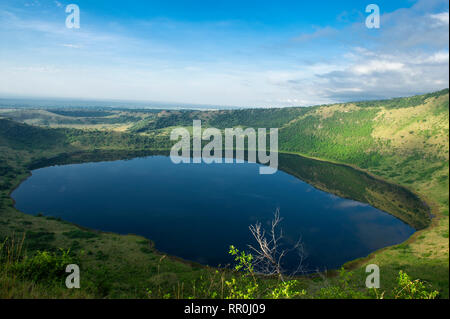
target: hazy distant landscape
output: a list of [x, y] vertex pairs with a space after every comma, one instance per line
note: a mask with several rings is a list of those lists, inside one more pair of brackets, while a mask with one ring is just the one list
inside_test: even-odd
[[38, 98], [0, 98], [0, 108], [7, 108], [11, 107], [18, 108], [35, 108], [50, 109], [73, 108], [106, 109], [121, 109], [121, 108], [130, 110], [137, 109], [207, 109], [227, 109], [240, 108], [235, 106], [196, 104], [169, 102], [133, 101], [122, 100], [124, 101], [112, 100], [83, 100], [56, 98], [50, 98], [46, 99]]

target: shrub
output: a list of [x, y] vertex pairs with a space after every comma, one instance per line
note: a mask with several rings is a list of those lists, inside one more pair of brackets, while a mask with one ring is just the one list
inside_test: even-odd
[[271, 288], [267, 288], [263, 289], [260, 284], [260, 274], [258, 277], [254, 270], [253, 260], [254, 260], [253, 256], [237, 249], [233, 246], [230, 246], [229, 254], [235, 257], [236, 265], [234, 268], [237, 271], [242, 271], [243, 273], [236, 277], [233, 276], [230, 280], [224, 281], [230, 293], [226, 297], [226, 299], [243, 299], [266, 298], [283, 299], [298, 298], [306, 296], [307, 294], [306, 290], [299, 288], [299, 282], [296, 280], [281, 280], [282, 277], [278, 277], [278, 279]]
[[434, 299], [438, 296], [439, 292], [435, 290], [430, 290], [431, 287], [427, 287], [425, 283], [418, 279], [412, 281], [407, 274], [400, 270], [398, 278], [398, 286], [394, 290], [394, 299]]
[[368, 297], [354, 285], [351, 281], [354, 273], [346, 271], [344, 268], [341, 268], [339, 272], [339, 276], [336, 284], [325, 287], [320, 289], [318, 295], [319, 298], [328, 299], [363, 299]]
[[14, 274], [20, 278], [30, 280], [34, 282], [52, 282], [62, 280], [64, 279], [66, 274], [65, 271], [67, 265], [75, 263], [74, 258], [70, 255], [69, 251], [60, 250], [59, 252], [38, 251], [33, 257], [26, 257], [22, 260], [12, 264], [9, 270]]

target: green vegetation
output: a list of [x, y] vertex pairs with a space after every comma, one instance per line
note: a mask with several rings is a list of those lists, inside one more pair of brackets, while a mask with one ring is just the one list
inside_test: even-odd
[[[175, 266], [180, 262], [171, 261], [164, 255], [155, 260], [149, 259], [145, 262], [152, 267], [152, 272], [131, 268], [133, 278], [143, 280], [131, 295], [126, 289], [123, 295], [115, 295], [127, 287], [123, 285], [132, 277], [117, 277], [117, 272], [103, 264], [96, 268], [90, 267], [83, 271], [83, 290], [65, 288], [66, 266], [70, 264], [86, 264], [84, 252], [76, 254], [62, 249], [56, 252], [38, 251], [28, 256], [24, 251], [24, 238], [20, 240], [6, 238], [0, 246], [0, 298], [92, 298], [107, 297], [124, 298], [135, 297], [191, 299], [195, 298], [248, 299], [268, 298], [272, 299], [313, 298], [339, 299], [362, 298], [430, 299], [438, 298], [438, 291], [432, 289], [430, 285], [420, 280], [411, 280], [407, 274], [400, 271], [395, 288], [389, 292], [363, 288], [352, 280], [353, 274], [341, 268], [337, 277], [331, 281], [325, 277], [310, 278], [301, 280], [290, 278], [285, 279], [268, 277], [255, 273], [252, 255], [231, 246], [229, 253], [235, 257], [236, 264], [233, 269], [212, 269], [205, 267], [195, 267], [184, 269]], [[94, 258], [101, 261], [109, 260], [107, 256], [100, 251]], [[193, 278], [190, 286], [184, 284], [189, 275]], [[144, 244], [138, 240], [137, 244]]]
[[[113, 110], [101, 113], [66, 112], [18, 109], [0, 110], [0, 157], [0, 239], [3, 243], [0, 273], [0, 296], [16, 298], [100, 298], [233, 298], [237, 297], [294, 298], [448, 298], [449, 276], [448, 232], [449, 182], [449, 89], [415, 97], [387, 100], [327, 105], [305, 108], [265, 109], [214, 111]], [[237, 250], [231, 251], [240, 266], [233, 270], [213, 269], [167, 256], [156, 251], [151, 242], [137, 236], [96, 232], [53, 218], [26, 215], [17, 211], [9, 194], [34, 169], [48, 165], [129, 158], [163, 152], [172, 146], [167, 134], [173, 126], [192, 126], [192, 119], [201, 119], [204, 127], [279, 127], [279, 151], [292, 154], [280, 157], [280, 168], [326, 191], [367, 203], [393, 214], [419, 230], [405, 243], [378, 251], [367, 257], [347, 263], [341, 271], [294, 278], [285, 281], [252, 274], [250, 255]], [[83, 271], [82, 290], [67, 290], [61, 280], [51, 280], [38, 271], [42, 266], [56, 278], [61, 274], [61, 264], [75, 259]], [[364, 288], [366, 264], [378, 264], [382, 273], [382, 286], [379, 292]], [[340, 164], [332, 166], [299, 157], [294, 154]], [[17, 248], [18, 238], [25, 238], [18, 253], [3, 256]], [[434, 217], [430, 222], [428, 208]], [[358, 179], [361, 183], [347, 183]]]
[[391, 184], [362, 172], [343, 165], [328, 163], [290, 154], [280, 154], [279, 159], [279, 169], [280, 169], [324, 191], [335, 194], [341, 197], [350, 199], [369, 204], [384, 211], [388, 212], [407, 223], [416, 229], [422, 229], [430, 224], [429, 208], [422, 200], [401, 186]]
[[78, 110], [66, 109], [57, 110], [53, 109], [49, 110], [19, 109], [0, 109], [0, 116], [20, 122], [32, 125], [37, 125], [47, 127], [60, 127], [62, 126], [78, 128], [113, 128], [132, 123], [141, 120], [142, 116], [139, 114], [134, 114], [130, 112], [110, 111], [82, 109]]
[[106, 111], [104, 111], [98, 110], [100, 111], [92, 110], [67, 110], [62, 109], [64, 110], [52, 110], [49, 112], [59, 115], [73, 117], [105, 117], [114, 114], [114, 113]]

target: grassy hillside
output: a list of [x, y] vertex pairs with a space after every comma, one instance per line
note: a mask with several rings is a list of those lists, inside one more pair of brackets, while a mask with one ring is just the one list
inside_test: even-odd
[[288, 123], [280, 131], [280, 144], [282, 150], [340, 163], [345, 163], [365, 170], [388, 181], [405, 186], [417, 194], [430, 205], [435, 218], [428, 229], [418, 232], [405, 244], [376, 253], [370, 261], [361, 261], [360, 264], [377, 263], [385, 272], [386, 281], [393, 281], [396, 270], [402, 268], [415, 276], [437, 283], [448, 295], [449, 229], [448, 218], [449, 198], [449, 94], [448, 90], [411, 98], [372, 102], [340, 104], [318, 107]]
[[[86, 124], [89, 119], [102, 122], [102, 118], [132, 116], [124, 110], [116, 114], [79, 112], [75, 113], [57, 112], [52, 115], [52, 125], [62, 128], [51, 129], [20, 124], [6, 119], [0, 119], [0, 236], [19, 237], [27, 232], [30, 252], [46, 247], [70, 249], [93, 271], [86, 276], [91, 288], [81, 297], [162, 297], [165, 293], [173, 297], [182, 290], [188, 296], [223, 297], [223, 274], [172, 258], [162, 257], [147, 241], [137, 237], [92, 232], [54, 219], [26, 215], [14, 210], [9, 192], [29, 175], [29, 169], [56, 163], [78, 162], [131, 157], [153, 149], [170, 149], [167, 133], [171, 127], [192, 125], [192, 119], [202, 119], [204, 125], [222, 128], [238, 126], [249, 127], [279, 127], [279, 141], [280, 151], [353, 166], [390, 183], [404, 186], [416, 194], [430, 206], [434, 218], [427, 228], [424, 220], [415, 219], [414, 207], [401, 207], [402, 214], [419, 228], [425, 228], [417, 232], [405, 243], [376, 252], [367, 258], [351, 262], [345, 266], [353, 272], [353, 283], [364, 292], [365, 264], [374, 263], [380, 265], [383, 289], [390, 291], [395, 287], [399, 270], [405, 270], [411, 277], [423, 279], [440, 291], [441, 297], [448, 298], [448, 256], [449, 158], [449, 89], [425, 95], [388, 100], [326, 105], [307, 108], [261, 109], [220, 111], [139, 111], [135, 119], [129, 121], [127, 133], [114, 132], [112, 127], [78, 130], [72, 128], [75, 123], [63, 124], [71, 118]], [[7, 276], [0, 278], [2, 296], [21, 297], [81, 296], [74, 292], [70, 295], [65, 288], [47, 289], [26, 279]], [[356, 200], [386, 202], [386, 211], [396, 209], [394, 193], [380, 193], [376, 187], [362, 191], [355, 186], [348, 189]], [[327, 178], [318, 182], [314, 172], [318, 165], [312, 163], [289, 172], [333, 193], [335, 188], [342, 188], [341, 181]], [[302, 278], [297, 289], [307, 289], [313, 298], [323, 296], [324, 278]], [[43, 113], [35, 110], [31, 113], [22, 110], [14, 120], [46, 126], [42, 120]], [[339, 285], [342, 279], [329, 277], [326, 283]], [[350, 174], [344, 168], [340, 175]], [[64, 117], [64, 121], [58, 122], [58, 117]], [[323, 176], [331, 175], [323, 171]], [[269, 285], [270, 281], [260, 285]]]

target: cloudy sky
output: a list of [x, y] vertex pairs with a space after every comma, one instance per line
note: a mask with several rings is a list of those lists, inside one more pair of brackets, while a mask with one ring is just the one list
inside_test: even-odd
[[[234, 0], [149, 1], [59, 0], [1, 0], [0, 8], [0, 97], [45, 97], [176, 102], [200, 104], [267, 107], [272, 106], [310, 105], [344, 101], [386, 98], [426, 93], [448, 87], [449, 67], [449, 6], [447, 0], [294, 1]], [[368, 29], [365, 24], [366, 16], [365, 7], [371, 3], [377, 4], [381, 12], [380, 29]], [[73, 3], [80, 7], [80, 29], [66, 28], [66, 6]]]

